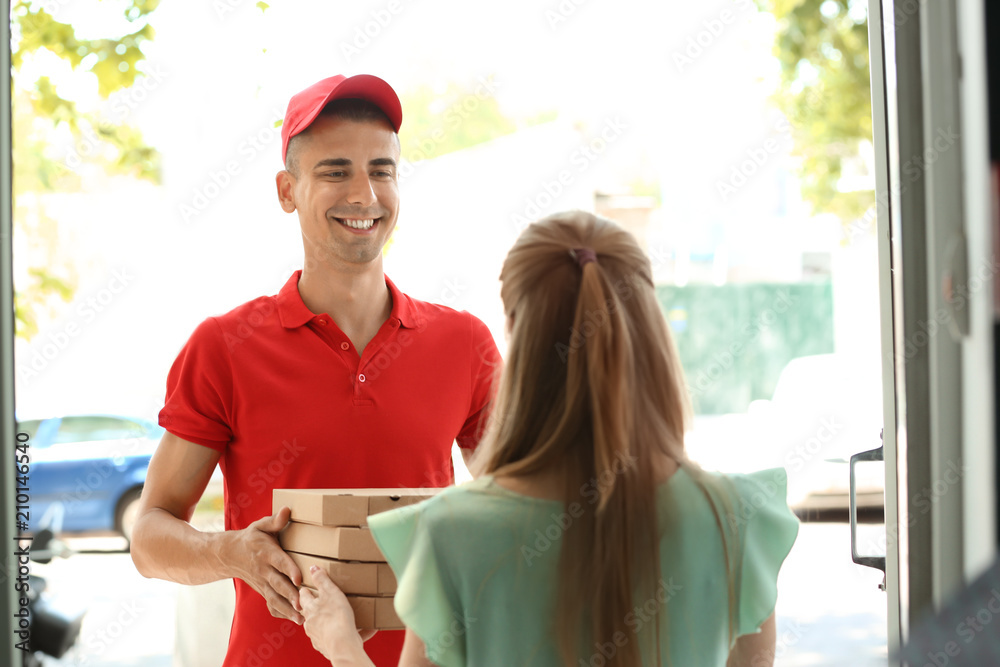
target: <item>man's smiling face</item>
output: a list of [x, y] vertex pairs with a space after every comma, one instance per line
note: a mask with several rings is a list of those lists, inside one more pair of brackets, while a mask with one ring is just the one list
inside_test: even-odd
[[380, 259], [382, 249], [395, 227], [399, 204], [397, 169], [400, 155], [397, 137], [389, 123], [374, 121], [358, 122], [321, 114], [311, 125], [306, 133], [295, 138], [295, 174], [283, 171], [278, 178], [279, 196], [286, 211], [297, 210], [302, 231], [306, 260], [341, 264], [364, 265]]

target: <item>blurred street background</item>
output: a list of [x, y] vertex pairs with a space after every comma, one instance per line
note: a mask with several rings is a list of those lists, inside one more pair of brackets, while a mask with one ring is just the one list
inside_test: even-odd
[[[169, 366], [197, 323], [262, 294], [275, 294], [302, 261], [298, 222], [278, 208], [273, 183], [280, 163], [280, 123], [289, 95], [332, 73], [376, 73], [399, 90], [403, 106], [400, 219], [385, 256], [386, 273], [411, 296], [470, 311], [485, 321], [504, 350], [498, 276], [505, 253], [525, 225], [547, 214], [576, 207], [611, 217], [635, 234], [649, 253], [660, 302], [678, 347], [696, 412], [687, 450], [707, 468], [740, 472], [783, 466], [788, 472], [789, 501], [808, 519], [780, 577], [778, 665], [886, 665], [886, 602], [879, 573], [852, 564], [846, 515], [847, 457], [878, 446], [882, 416], [866, 2], [855, 0], [710, 0], [696, 4], [643, 0], [511, 0], [501, 6], [442, 0], [159, 3], [155, 0], [16, 0], [13, 4], [16, 344], [16, 408], [33, 442], [33, 521], [56, 526], [79, 553], [38, 567], [59, 599], [89, 609], [78, 645], [57, 665], [218, 666], [229, 625], [230, 583], [189, 590], [139, 577], [123, 549], [147, 463], [161, 434], [155, 425]], [[869, 515], [880, 515], [882, 467], [875, 463], [858, 477]], [[862, 524], [864, 554], [885, 553], [884, 527]], [[204, 500], [198, 519], [220, 530], [218, 494]]]

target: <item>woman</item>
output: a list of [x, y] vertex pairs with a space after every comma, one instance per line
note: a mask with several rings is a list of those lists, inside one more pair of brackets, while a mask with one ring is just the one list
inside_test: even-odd
[[[472, 482], [447, 489], [424, 503], [372, 517], [369, 526], [398, 579], [395, 608], [408, 629], [400, 665], [747, 666], [772, 665], [777, 573], [797, 534], [798, 524], [785, 503], [785, 476], [781, 469], [746, 475], [709, 474], [687, 460], [682, 443], [689, 410], [682, 370], [653, 288], [650, 263], [631, 235], [606, 219], [573, 211], [548, 217], [527, 228], [507, 255], [500, 277], [509, 334], [508, 353], [489, 427], [473, 466], [480, 476]], [[303, 591], [305, 627], [315, 645], [338, 667], [369, 664], [345, 597], [320, 573], [318, 594]]]

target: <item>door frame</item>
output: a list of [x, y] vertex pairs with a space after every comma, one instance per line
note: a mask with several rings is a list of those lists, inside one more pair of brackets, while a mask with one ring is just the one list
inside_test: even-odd
[[898, 527], [896, 467], [896, 416], [895, 368], [893, 348], [891, 231], [889, 227], [891, 201], [889, 195], [887, 97], [884, 67], [885, 58], [882, 25], [882, 9], [880, 0], [869, 0], [868, 26], [873, 135], [876, 192], [875, 215], [879, 274], [880, 332], [883, 408], [883, 451], [885, 464], [886, 590], [889, 602], [887, 612], [887, 642], [890, 655], [901, 647], [901, 629], [900, 608], [898, 603], [900, 586], [899, 556], [893, 527]]
[[[0, 541], [5, 547], [2, 554], [12, 554], [15, 546], [15, 479], [13, 474], [15, 432], [14, 409], [14, 320], [12, 242], [12, 129], [11, 62], [10, 5], [9, 0], [0, 0], [0, 10], [4, 17], [0, 50], [0, 149], [0, 215], [0, 449], [3, 453], [3, 460], [0, 465]], [[14, 630], [15, 613], [18, 603], [14, 586], [18, 563], [11, 555], [0, 556], [0, 567], [4, 568], [0, 576], [0, 615], [7, 620], [5, 631], [0, 633], [0, 664], [21, 665], [21, 659], [15, 645], [17, 640]]]
[[906, 641], [912, 622], [936, 609], [994, 561], [997, 542], [996, 448], [993, 377], [993, 286], [997, 265], [993, 250], [983, 0], [869, 0], [869, 41], [874, 140], [885, 429], [888, 639], [890, 656]]

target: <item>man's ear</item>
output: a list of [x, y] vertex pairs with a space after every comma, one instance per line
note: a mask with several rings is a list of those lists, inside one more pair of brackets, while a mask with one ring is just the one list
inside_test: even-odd
[[296, 207], [294, 199], [294, 188], [296, 180], [294, 176], [286, 170], [282, 170], [277, 173], [276, 180], [277, 193], [280, 205], [286, 213], [291, 213], [295, 211]]

